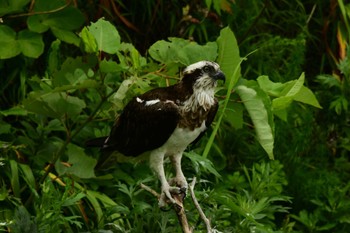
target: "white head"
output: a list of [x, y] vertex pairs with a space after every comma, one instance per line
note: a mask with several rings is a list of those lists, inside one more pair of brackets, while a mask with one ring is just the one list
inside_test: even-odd
[[193, 89], [201, 88], [202, 89], [215, 88], [216, 86], [217, 80], [222, 79], [220, 80], [225, 80], [225, 76], [224, 75], [220, 69], [220, 67], [217, 63], [209, 61], [200, 61], [198, 62], [190, 65], [185, 68], [183, 72], [184, 77], [183, 80], [184, 82], [189, 83], [193, 86]]
[[215, 88], [217, 84], [218, 79], [225, 80], [225, 77], [218, 64], [214, 62], [208, 61], [201, 61], [190, 65], [184, 69], [183, 74], [184, 76], [182, 80], [183, 84], [187, 86], [188, 88], [192, 88], [193, 94], [189, 100], [186, 107], [186, 111], [193, 111], [200, 106], [201, 106], [206, 110], [210, 108], [215, 102], [214, 98], [214, 94]]

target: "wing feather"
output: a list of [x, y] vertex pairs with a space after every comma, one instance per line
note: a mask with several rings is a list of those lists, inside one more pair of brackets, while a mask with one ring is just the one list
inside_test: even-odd
[[104, 146], [104, 150], [117, 150], [127, 156], [136, 156], [146, 151], [152, 150], [159, 147], [165, 143], [175, 129], [180, 116], [178, 111], [178, 107], [174, 102], [161, 100], [158, 101], [146, 102], [150, 100], [143, 98], [146, 96], [139, 96], [141, 97], [136, 97], [128, 103], [123, 112], [118, 119], [107, 141]]

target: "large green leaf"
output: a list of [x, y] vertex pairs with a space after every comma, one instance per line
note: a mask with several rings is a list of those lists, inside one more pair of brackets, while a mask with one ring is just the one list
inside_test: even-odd
[[263, 100], [257, 93], [254, 89], [243, 85], [239, 85], [236, 89], [246, 108], [251, 118], [255, 128], [257, 136], [258, 141], [267, 153], [270, 159], [274, 158], [273, 152], [274, 142], [273, 127], [270, 122], [268, 112], [264, 104]]
[[44, 43], [42, 39], [42, 35], [39, 34], [28, 30], [23, 30], [18, 33], [18, 43], [20, 47], [23, 54], [28, 57], [37, 58], [43, 53], [44, 49]]
[[47, 14], [40, 14], [29, 16], [27, 20], [27, 24], [29, 29], [36, 32], [40, 33], [44, 32], [50, 28], [55, 28], [70, 31], [75, 30], [82, 26], [84, 22], [84, 17], [80, 10], [75, 7], [71, 6], [66, 7], [62, 8], [67, 2], [60, 0], [52, 0], [48, 1], [44, 0], [38, 0], [35, 2], [34, 9], [37, 12], [55, 11], [53, 13]]
[[85, 52], [90, 53], [97, 53], [98, 51], [97, 41], [96, 40], [94, 36], [90, 32], [87, 27], [84, 27], [80, 33], [80, 35], [79, 35], [81, 38], [83, 47], [85, 51]]
[[[117, 52], [120, 47], [120, 37], [118, 32], [114, 26], [109, 22], [104, 20], [105, 19], [100, 19], [95, 23], [91, 23], [91, 25], [87, 27], [87, 31], [84, 32], [84, 37], [89, 39], [90, 40], [91, 40], [91, 36], [87, 36], [87, 32], [89, 32], [94, 38], [96, 42], [98, 51], [102, 51], [111, 54], [113, 54], [118, 53]], [[86, 42], [83, 37], [83, 42], [85, 43]], [[94, 48], [90, 46], [89, 46], [89, 48]], [[88, 43], [91, 44], [91, 42]]]
[[61, 163], [63, 161], [58, 161], [55, 165], [55, 167], [59, 175], [68, 174], [74, 175], [80, 178], [90, 178], [95, 177], [94, 168], [97, 164], [97, 160], [93, 158], [86, 155], [83, 148], [77, 146], [73, 144], [68, 144], [66, 153], [68, 157], [68, 161], [66, 162], [70, 165], [68, 166]]
[[52, 27], [51, 30], [54, 35], [59, 39], [67, 43], [72, 44], [78, 47], [79, 47], [80, 42], [80, 38], [74, 33], [71, 31], [54, 27]]
[[38, 33], [32, 32], [26, 29], [19, 32], [17, 36], [16, 33], [13, 29], [9, 27], [4, 25], [0, 25], [0, 45], [1, 43], [0, 50], [0, 59], [5, 59], [17, 56], [19, 54], [22, 52], [25, 56], [36, 58], [40, 56], [43, 52], [44, 48], [44, 44], [42, 40], [42, 36]]
[[0, 50], [0, 59], [5, 59], [13, 57], [18, 55], [19, 53], [20, 55], [21, 50], [16, 39], [16, 32], [9, 27], [5, 25], [0, 25], [0, 45], [1, 43]]
[[225, 74], [228, 81], [226, 83], [227, 89], [226, 94], [225, 101], [223, 101], [223, 106], [216, 124], [205, 148], [203, 153], [203, 157], [207, 157], [214, 141], [215, 136], [220, 126], [222, 120], [225, 115], [233, 89], [239, 79], [241, 75], [240, 71], [240, 67], [242, 60], [239, 55], [239, 49], [234, 35], [232, 31], [228, 28], [223, 28], [220, 33], [220, 38], [218, 38], [217, 42], [219, 49], [219, 54], [218, 61], [222, 69]]
[[85, 102], [77, 97], [67, 95], [65, 92], [51, 92], [47, 93], [43, 92], [32, 92], [27, 99], [22, 102], [26, 110], [34, 113], [51, 117], [56, 118], [61, 118], [64, 114], [71, 117], [79, 114], [82, 110], [82, 109], [86, 107]]
[[12, 0], [4, 1], [6, 0], [1, 0], [0, 3], [0, 17], [4, 15], [16, 12], [20, 12], [23, 11], [24, 6], [28, 4], [31, 1], [29, 0]]
[[54, 73], [53, 76], [53, 83], [55, 87], [60, 87], [64, 85], [72, 85], [77, 84], [87, 79], [88, 78], [87, 74], [89, 69], [89, 65], [85, 62], [84, 63], [81, 57], [72, 58], [68, 57], [63, 63], [60, 70]]
[[[217, 40], [219, 51], [217, 61], [220, 65], [221, 70], [226, 74], [227, 83], [230, 87], [228, 88], [231, 89], [236, 84], [240, 76], [240, 64], [241, 60], [239, 52], [237, 41], [233, 33], [228, 26], [220, 31], [220, 35]], [[239, 69], [236, 72], [235, 69]]]
[[292, 98], [296, 101], [310, 105], [318, 108], [322, 108], [322, 107], [319, 103], [314, 94], [310, 89], [304, 86], [300, 89], [300, 91]]
[[283, 89], [284, 89], [286, 84], [280, 83], [281, 82], [276, 83], [270, 80], [268, 76], [264, 75], [257, 77], [257, 81], [259, 85], [259, 87], [269, 95], [274, 97], [278, 97], [281, 96], [281, 93]]
[[[268, 76], [260, 76], [257, 80], [259, 85], [261, 89], [271, 96], [276, 98], [272, 100], [272, 106], [275, 113], [281, 114], [281, 113], [285, 114], [284, 109], [286, 109], [293, 101], [297, 101], [303, 103], [319, 108], [321, 107], [312, 91], [308, 88], [303, 85], [304, 84], [305, 76], [303, 72], [298, 79], [294, 80], [284, 83], [276, 83], [269, 80]], [[281, 118], [285, 120], [285, 117]]]
[[164, 64], [177, 63], [182, 64], [186, 66], [199, 61], [204, 60], [214, 61], [217, 56], [217, 44], [213, 42], [209, 42], [205, 45], [198, 45], [197, 43], [189, 41], [184, 39], [178, 38], [169, 38], [169, 41], [162, 40], [158, 41], [150, 47], [149, 52], [150, 56], [155, 60]]

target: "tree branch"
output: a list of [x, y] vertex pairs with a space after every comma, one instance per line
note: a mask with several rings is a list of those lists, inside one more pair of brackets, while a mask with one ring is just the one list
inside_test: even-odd
[[189, 191], [193, 202], [201, 218], [206, 226], [207, 231], [208, 233], [212, 233], [213, 231], [211, 227], [210, 221], [205, 215], [196, 198], [194, 192], [194, 188], [196, 181], [196, 177], [194, 177], [190, 185], [189, 186]]
[[35, 3], [35, 0], [33, 0], [30, 5], [29, 8], [29, 10], [30, 12], [17, 14], [15, 15], [10, 15], [6, 17], [2, 17], [5, 18], [14, 18], [30, 16], [35, 15], [49, 14], [57, 12], [62, 10], [69, 6], [72, 0], [67, 0], [66, 4], [62, 6], [52, 10], [36, 12], [31, 12], [32, 11]]
[[[173, 207], [177, 215], [180, 224], [184, 233], [192, 233], [193, 231], [191, 227], [189, 226], [187, 218], [183, 204], [184, 198], [184, 194], [172, 194], [173, 198], [175, 199], [176, 203]], [[210, 220], [206, 217], [195, 196], [194, 191], [194, 187], [196, 183], [196, 177], [194, 177], [190, 185], [189, 186], [189, 193], [190, 191], [191, 198], [200, 216], [206, 227], [207, 231], [207, 233], [213, 233], [216, 231], [211, 228]], [[143, 189], [149, 192], [159, 200], [161, 196], [161, 195], [151, 188], [141, 183], [140, 186]]]
[[[179, 223], [184, 233], [192, 233], [192, 231], [188, 223], [187, 217], [185, 211], [185, 209], [183, 205], [184, 195], [180, 194], [173, 194], [173, 198], [174, 198], [176, 202], [177, 203], [173, 205], [173, 209], [174, 209], [179, 221]], [[161, 195], [151, 188], [141, 183], [140, 186], [143, 189], [149, 192], [159, 200], [161, 197]]]

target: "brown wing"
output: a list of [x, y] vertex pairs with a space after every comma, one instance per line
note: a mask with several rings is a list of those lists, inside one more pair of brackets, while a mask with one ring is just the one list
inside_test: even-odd
[[153, 99], [146, 99], [144, 95], [139, 97], [136, 97], [131, 101], [127, 105], [118, 119], [108, 139], [103, 146], [103, 150], [107, 151], [116, 150], [127, 156], [136, 156], [144, 152], [155, 149], [163, 145], [174, 131], [177, 125], [180, 116], [178, 112], [178, 106], [170, 101], [161, 101], [147, 105], [147, 100], [157, 100], [152, 96]]

